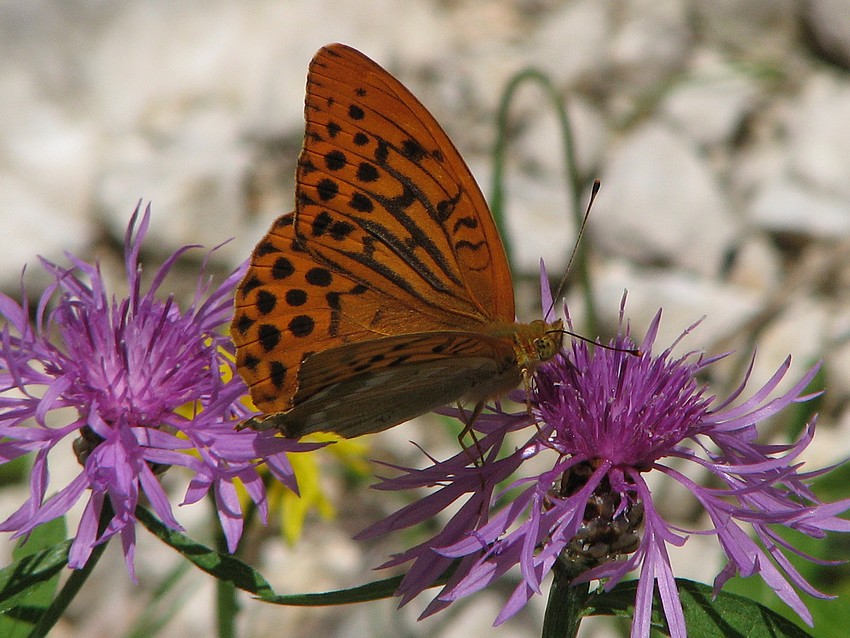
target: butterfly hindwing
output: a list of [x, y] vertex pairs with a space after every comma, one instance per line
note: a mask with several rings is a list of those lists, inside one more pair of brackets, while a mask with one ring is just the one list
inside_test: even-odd
[[255, 420], [253, 426], [260, 428], [277, 427], [290, 437], [299, 437], [312, 432], [326, 430], [328, 423], [333, 423], [333, 431], [346, 438], [381, 431], [430, 410], [463, 397], [479, 400], [498, 395], [516, 386], [521, 378], [513, 350], [502, 341], [469, 333], [431, 333], [417, 336], [413, 341], [399, 336], [351, 344], [318, 353], [306, 359], [299, 372], [299, 390], [292, 410]]

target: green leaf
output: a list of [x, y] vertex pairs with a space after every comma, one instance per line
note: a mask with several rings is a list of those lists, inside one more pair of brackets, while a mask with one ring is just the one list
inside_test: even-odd
[[[683, 579], [676, 580], [683, 607], [688, 634], [705, 638], [810, 638], [809, 634], [792, 622], [756, 602], [738, 595], [721, 591], [714, 599], [711, 586]], [[611, 615], [629, 618], [633, 617], [637, 580], [619, 584], [611, 592], [592, 595], [589, 599], [589, 603], [584, 615]], [[656, 592], [653, 603], [652, 626], [667, 634], [667, 626], [663, 616], [660, 600]]]
[[66, 540], [66, 534], [67, 532], [64, 517], [59, 517], [45, 523], [37, 527], [25, 538], [21, 540], [13, 551], [13, 558], [17, 560], [36, 553], [42, 550], [50, 549]]
[[35, 624], [51, 604], [58, 582], [59, 574], [66, 565], [71, 542], [65, 540], [65, 525], [63, 519], [56, 519], [38, 527], [30, 534], [27, 540], [15, 549], [13, 555], [16, 561], [0, 571], [0, 635], [9, 638], [28, 635]]
[[25, 455], [0, 464], [0, 487], [8, 485], [24, 483], [28, 478], [31, 466], [31, 459]]
[[[393, 577], [346, 589], [317, 593], [282, 595], [276, 594], [263, 576], [246, 563], [230, 555], [217, 552], [167, 527], [146, 510], [138, 507], [136, 514], [139, 521], [150, 531], [202, 570], [219, 579], [231, 583], [236, 587], [253, 594], [265, 601], [275, 604], [294, 606], [323, 606], [347, 604], [379, 600], [394, 596], [402, 577]], [[452, 570], [448, 569], [432, 586], [439, 586], [445, 584]]]
[[[613, 616], [632, 620], [634, 615], [634, 604], [636, 596], [637, 581], [627, 581], [619, 584], [609, 592], [591, 593], [583, 612], [583, 616], [602, 615]], [[655, 595], [651, 617], [651, 626], [660, 629], [667, 629], [659, 598]]]
[[166, 526], [147, 510], [140, 507], [136, 510], [137, 519], [152, 533], [180, 553], [191, 562], [204, 571], [217, 578], [231, 583], [238, 588], [261, 597], [274, 596], [274, 591], [262, 575], [242, 561], [230, 555], [217, 552]]
[[[34, 585], [22, 597], [26, 604], [18, 604], [0, 617], [0, 635], [10, 638], [27, 635], [52, 602], [57, 590], [60, 575], [58, 571], [53, 576]], [[47, 550], [65, 541], [67, 532], [64, 517], [59, 517], [35, 528], [26, 538], [21, 540], [13, 551], [13, 559], [20, 560], [43, 550]]]
[[[399, 576], [369, 583], [364, 585], [346, 589], [316, 593], [285, 595], [278, 595], [262, 598], [267, 602], [283, 605], [294, 606], [327, 606], [374, 601], [393, 597], [403, 578]], [[437, 581], [434, 586], [443, 584]]]

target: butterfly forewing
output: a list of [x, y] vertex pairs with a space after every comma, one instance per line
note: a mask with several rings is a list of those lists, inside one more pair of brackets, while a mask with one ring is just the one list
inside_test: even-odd
[[[350, 272], [389, 293], [403, 305], [421, 308], [424, 312], [447, 311], [459, 327], [467, 324], [514, 320], [513, 294], [508, 266], [495, 225], [475, 181], [457, 151], [425, 108], [397, 81], [361, 53], [339, 44], [322, 49], [311, 62], [305, 110], [307, 132], [298, 170], [296, 231], [315, 256], [343, 272]], [[325, 230], [332, 227], [352, 229], [353, 243], [347, 245]]]
[[[237, 347], [237, 363], [240, 373], [250, 387], [255, 404], [265, 412], [281, 412], [291, 407], [296, 400], [304, 400], [321, 387], [318, 379], [300, 374], [302, 362], [340, 348], [345, 344], [362, 342], [373, 343], [369, 361], [335, 358], [320, 366], [331, 380], [364, 373], [371, 367], [380, 367], [382, 360], [378, 355], [381, 348], [394, 349], [386, 354], [386, 362], [417, 361], [421, 356], [447, 358], [458, 353], [458, 346], [451, 348], [432, 343], [433, 351], [423, 348], [404, 348], [407, 341], [413, 346], [421, 342], [408, 328], [423, 321], [420, 310], [405, 307], [390, 295], [374, 287], [366, 287], [345, 273], [329, 269], [312, 258], [295, 235], [292, 213], [280, 218], [254, 250], [250, 267], [236, 294], [236, 310], [231, 332]], [[442, 313], [434, 311], [429, 318], [431, 328], [450, 330], [456, 327], [450, 315], [445, 323], [440, 323]], [[382, 337], [401, 334], [392, 344], [377, 345]], [[490, 354], [491, 342], [484, 338], [482, 342], [483, 354]]]

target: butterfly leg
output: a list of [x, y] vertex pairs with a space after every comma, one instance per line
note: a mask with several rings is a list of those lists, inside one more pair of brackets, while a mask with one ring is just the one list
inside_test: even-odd
[[525, 394], [526, 411], [529, 417], [532, 417], [531, 394], [531, 374], [528, 368], [524, 367], [522, 369], [522, 377]]
[[525, 391], [526, 399], [526, 411], [528, 416], [533, 422], [539, 433], [541, 432], [539, 421], [534, 417], [532, 409], [531, 390], [531, 371], [527, 368], [523, 367], [522, 372], [523, 386]]
[[[484, 401], [479, 401], [475, 406], [471, 414], [466, 418], [464, 427], [458, 435], [458, 442], [470, 458], [475, 465], [479, 465], [483, 460], [483, 451], [479, 441], [472, 427], [475, 421], [482, 411], [484, 406]], [[466, 446], [464, 439], [465, 439], [468, 433], [473, 442], [477, 454], [473, 456], [470, 452], [470, 447]], [[462, 410], [460, 403], [458, 403], [458, 408]]]

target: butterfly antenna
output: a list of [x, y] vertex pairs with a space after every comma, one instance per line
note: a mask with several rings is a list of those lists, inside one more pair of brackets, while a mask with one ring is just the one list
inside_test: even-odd
[[600, 179], [595, 179], [593, 183], [589, 201], [576, 238], [572, 252], [564, 273], [552, 297], [551, 305], [546, 314], [548, 316], [554, 308], [556, 302], [560, 297], [564, 289], [567, 280], [571, 271], [572, 265], [577, 255], [580, 245], [587, 223], [592, 206], [601, 186]]
[[565, 329], [558, 329], [560, 330], [546, 331], [549, 332], [558, 332], [600, 348], [617, 352], [621, 352], [636, 356], [640, 356], [644, 353], [640, 349], [634, 348], [633, 349], [614, 346], [604, 344], [584, 336]]

